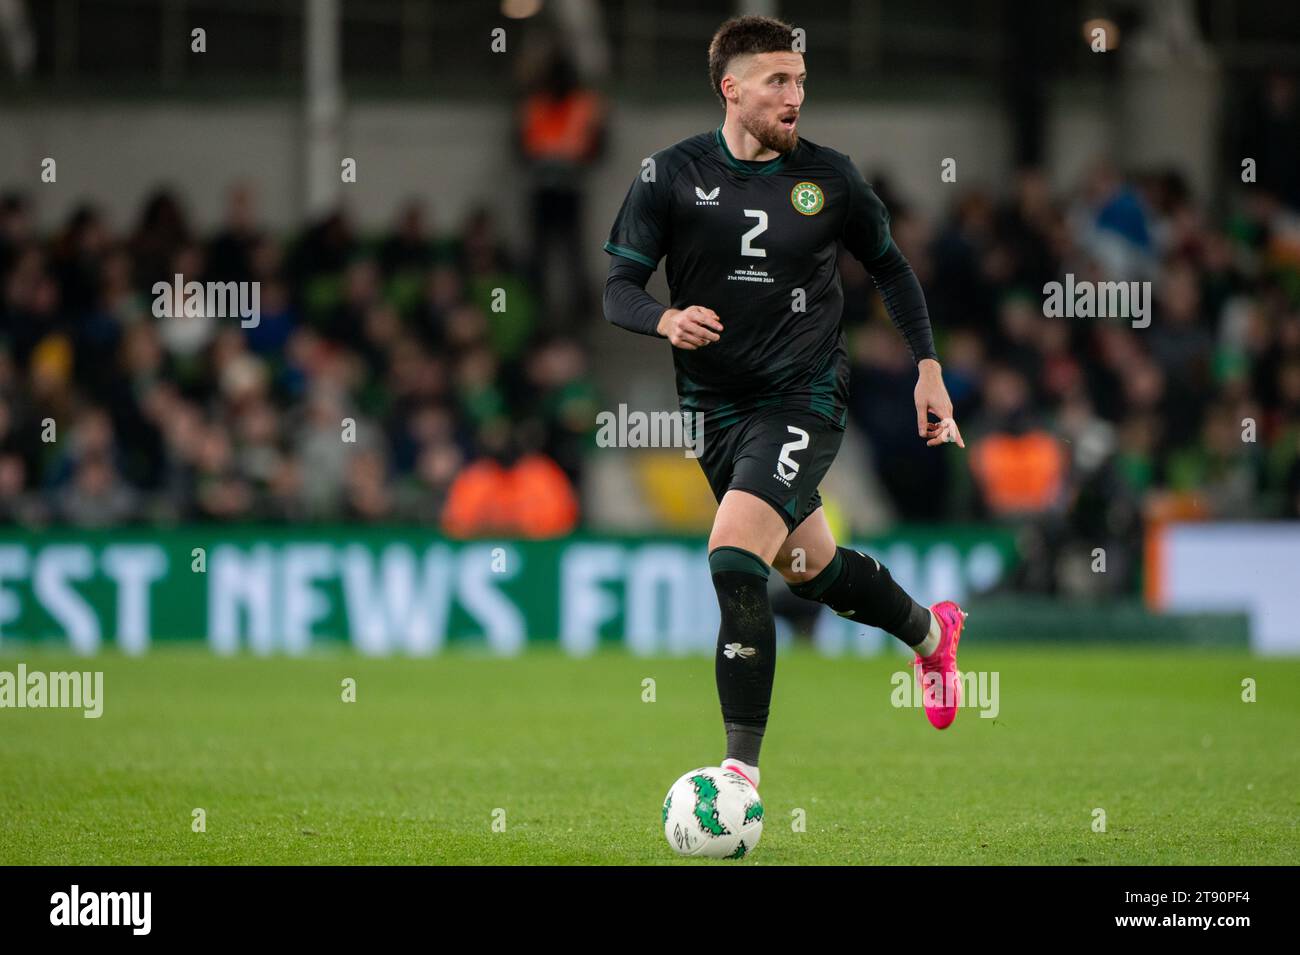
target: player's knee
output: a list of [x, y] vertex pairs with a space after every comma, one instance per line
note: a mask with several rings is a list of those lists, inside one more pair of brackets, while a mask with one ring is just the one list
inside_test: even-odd
[[778, 571], [789, 586], [794, 587], [812, 581], [821, 575], [830, 561], [817, 561], [812, 558], [800, 547], [789, 550], [783, 550], [776, 555], [772, 566]]
[[814, 579], [821, 571], [796, 570], [792, 561], [788, 559], [782, 562], [779, 555], [773, 566], [779, 572], [786, 583], [792, 587], [805, 583]]
[[798, 582], [791, 579], [793, 573], [791, 556], [787, 553], [781, 550], [773, 559], [772, 566], [787, 582]]

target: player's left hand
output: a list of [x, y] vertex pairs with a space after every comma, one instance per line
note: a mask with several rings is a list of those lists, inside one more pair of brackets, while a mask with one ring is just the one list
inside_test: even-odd
[[[959, 447], [964, 448], [964, 441], [953, 417], [953, 404], [943, 382], [941, 368], [938, 362], [932, 359], [923, 359], [919, 364], [919, 377], [914, 393], [918, 432], [920, 437], [928, 439], [926, 443], [931, 447], [946, 443], [955, 442]], [[929, 415], [932, 411], [940, 420], [937, 422], [929, 422]]]

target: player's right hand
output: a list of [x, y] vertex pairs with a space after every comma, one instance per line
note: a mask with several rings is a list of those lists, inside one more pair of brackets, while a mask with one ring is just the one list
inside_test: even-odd
[[674, 347], [690, 350], [694, 350], [719, 340], [723, 327], [716, 313], [707, 307], [699, 306], [690, 306], [685, 309], [667, 309], [660, 318], [657, 328], [658, 332], [669, 340]]

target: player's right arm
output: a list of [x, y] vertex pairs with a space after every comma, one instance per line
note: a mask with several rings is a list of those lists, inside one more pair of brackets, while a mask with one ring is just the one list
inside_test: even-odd
[[692, 350], [718, 340], [722, 325], [715, 312], [702, 306], [691, 306], [685, 309], [666, 308], [644, 289], [653, 271], [642, 263], [614, 254], [611, 259], [603, 300], [605, 318], [612, 323], [638, 333], [666, 338], [675, 347]]
[[644, 167], [629, 189], [604, 248], [612, 257], [603, 300], [605, 318], [610, 322], [638, 333], [667, 338], [674, 347], [692, 350], [718, 340], [722, 325], [715, 312], [702, 306], [690, 306], [684, 309], [665, 307], [644, 289], [667, 249], [671, 236], [671, 171], [665, 166], [666, 154], [662, 152]]

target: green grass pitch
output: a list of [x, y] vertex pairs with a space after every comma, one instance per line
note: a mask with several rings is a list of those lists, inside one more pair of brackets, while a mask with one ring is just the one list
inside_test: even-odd
[[[456, 651], [434, 659], [364, 659], [343, 652], [300, 659], [215, 658], [202, 648], [158, 649], [144, 658], [0, 655], [0, 669], [104, 669], [104, 716], [86, 720], [78, 710], [0, 709], [0, 864], [646, 863], [706, 864], [1295, 864], [1300, 861], [1300, 661], [1261, 660], [1239, 653], [987, 647], [970, 638], [962, 647], [962, 669], [999, 672], [1000, 712], [994, 720], [965, 707], [950, 730], [935, 732], [918, 709], [893, 708], [891, 674], [905, 668], [904, 658], [828, 659], [802, 649], [782, 655], [762, 764], [766, 824], [758, 849], [743, 863], [677, 859], [661, 834], [660, 805], [668, 786], [685, 770], [721, 761], [723, 739], [710, 658], [646, 659], [611, 651], [578, 662], [545, 650], [504, 661]], [[342, 702], [341, 680], [356, 679], [357, 702]], [[1258, 702], [1242, 702], [1241, 682], [1256, 679]], [[206, 811], [206, 832], [192, 832], [193, 809]], [[645, 678], [655, 679], [655, 702], [642, 702]], [[1094, 809], [1105, 811], [1106, 832], [1094, 832]], [[793, 830], [800, 809], [806, 831]]]

